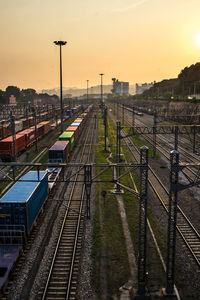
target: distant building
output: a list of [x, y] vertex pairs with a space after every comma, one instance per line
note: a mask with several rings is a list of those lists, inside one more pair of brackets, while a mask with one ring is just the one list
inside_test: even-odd
[[136, 83], [136, 94], [142, 94], [144, 91], [149, 89], [154, 85], [155, 81], [154, 82], [148, 83], [144, 83], [140, 84]]
[[124, 82], [117, 80], [119, 79], [113, 78], [112, 79], [113, 83], [113, 87], [111, 91], [112, 91], [113, 94], [122, 95], [128, 95], [129, 93], [129, 82]]
[[13, 95], [12, 94], [9, 98], [9, 105], [15, 106], [16, 104], [16, 97]]

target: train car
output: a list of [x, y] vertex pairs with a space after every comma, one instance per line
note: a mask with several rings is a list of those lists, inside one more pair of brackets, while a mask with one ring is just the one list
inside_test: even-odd
[[79, 126], [70, 126], [66, 128], [65, 131], [68, 132], [74, 132], [74, 134], [75, 142], [76, 142], [79, 136]]
[[9, 136], [10, 134], [11, 136], [11, 127], [10, 123], [7, 123], [3, 125], [3, 136], [4, 138]]
[[21, 118], [22, 126], [23, 130], [24, 130], [28, 128], [29, 128], [29, 119], [27, 118], [23, 118], [22, 120]]
[[70, 117], [71, 117], [73, 113], [72, 114], [72, 110], [68, 109], [66, 112], [66, 115]]
[[0, 292], [3, 293], [7, 283], [8, 283], [9, 275], [11, 271], [15, 265], [21, 251], [21, 245], [0, 245]]
[[59, 137], [59, 140], [62, 141], [67, 141], [67, 139], [70, 143], [70, 151], [73, 149], [75, 141], [74, 136], [74, 132], [65, 132], [67, 131], [63, 132]]
[[[10, 136], [6, 138], [1, 140], [0, 143], [0, 156], [4, 158], [9, 158], [9, 159], [13, 157], [14, 155], [13, 138], [14, 137]], [[17, 134], [16, 135], [16, 154], [17, 154], [23, 150], [25, 149], [25, 135]]]
[[70, 154], [70, 142], [68, 141], [57, 141], [49, 150], [49, 162], [52, 163], [64, 163], [68, 161]]
[[33, 117], [29, 117], [28, 119], [29, 125], [30, 127], [34, 125], [34, 118]]
[[40, 124], [44, 126], [44, 135], [45, 135], [51, 130], [51, 126], [49, 121], [44, 121], [40, 123]]
[[21, 120], [17, 121], [15, 121], [15, 132], [18, 132], [23, 130], [23, 124]]
[[78, 127], [79, 133], [79, 135], [82, 129], [81, 123], [75, 122], [74, 122], [69, 126], [74, 127]]
[[[48, 193], [48, 177], [46, 171], [40, 171], [39, 173], [36, 171], [30, 171], [22, 176], [10, 189], [0, 200], [0, 227], [7, 225], [9, 229], [9, 225], [23, 226], [24, 230], [24, 235], [27, 236], [30, 232], [43, 205], [47, 197]], [[11, 238], [12, 234], [11, 233], [8, 237], [9, 240]]]
[[26, 129], [18, 133], [20, 135], [24, 135], [25, 137], [25, 147], [28, 147], [32, 145], [35, 141], [35, 129], [33, 128], [28, 128], [30, 129]]

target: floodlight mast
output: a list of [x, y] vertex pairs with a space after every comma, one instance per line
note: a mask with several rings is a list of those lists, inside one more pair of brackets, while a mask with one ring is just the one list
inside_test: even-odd
[[62, 46], [66, 45], [67, 42], [65, 41], [54, 41], [54, 44], [58, 46], [60, 46], [60, 110], [61, 126], [61, 134], [63, 131], [63, 107], [62, 86], [62, 49], [61, 51]]

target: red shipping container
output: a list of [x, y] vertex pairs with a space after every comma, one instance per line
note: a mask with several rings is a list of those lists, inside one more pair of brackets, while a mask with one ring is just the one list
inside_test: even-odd
[[[37, 138], [39, 138], [39, 139], [43, 137], [44, 133], [44, 125], [41, 125], [40, 123], [38, 124], [37, 125]], [[29, 129], [34, 129], [35, 131], [35, 126], [33, 126]]]
[[25, 130], [20, 132], [19, 134], [25, 135], [25, 146], [27, 147], [31, 145], [35, 142], [35, 130], [33, 129], [27, 129]]
[[71, 126], [67, 127], [65, 131], [69, 131], [74, 132], [75, 142], [76, 142], [78, 138], [79, 132], [78, 126]]
[[[13, 157], [14, 153], [13, 144], [13, 137], [11, 136], [9, 137], [7, 137], [7, 138], [0, 141], [0, 155], [4, 157]], [[16, 154], [25, 149], [25, 135], [16, 134]]]

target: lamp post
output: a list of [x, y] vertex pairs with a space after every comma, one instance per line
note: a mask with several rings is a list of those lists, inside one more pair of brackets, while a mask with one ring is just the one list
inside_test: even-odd
[[101, 107], [103, 104], [103, 75], [105, 74], [101, 73], [99, 74], [101, 77]]
[[89, 80], [85, 80], [87, 81], [87, 105], [88, 103], [88, 84]]
[[62, 46], [63, 46], [68, 42], [64, 41], [54, 41], [54, 44], [60, 46], [60, 110], [61, 126], [61, 132], [63, 132], [63, 106], [62, 91], [62, 52], [61, 50]]

